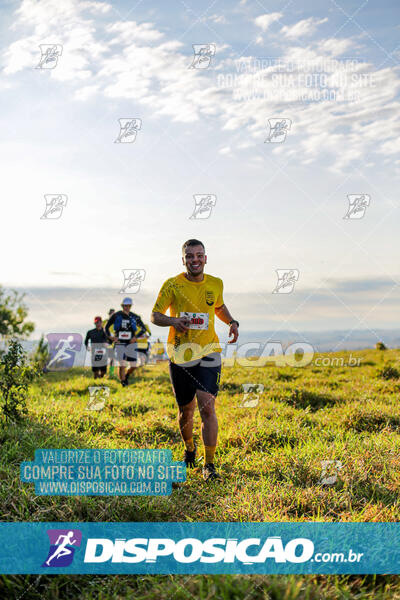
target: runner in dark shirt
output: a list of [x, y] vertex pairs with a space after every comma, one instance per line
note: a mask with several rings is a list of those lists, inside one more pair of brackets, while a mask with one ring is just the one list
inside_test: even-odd
[[94, 373], [94, 378], [101, 378], [106, 374], [108, 357], [107, 347], [110, 340], [103, 327], [101, 316], [96, 316], [94, 320], [95, 328], [88, 331], [85, 338], [85, 346], [87, 350], [90, 342], [92, 372]]

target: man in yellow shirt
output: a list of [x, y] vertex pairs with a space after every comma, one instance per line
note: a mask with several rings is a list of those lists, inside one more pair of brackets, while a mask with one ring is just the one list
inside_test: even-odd
[[[114, 349], [111, 342], [108, 349], [108, 354], [110, 362], [109, 363], [110, 367], [109, 371], [109, 375], [111, 378], [114, 374]], [[103, 320], [103, 327], [104, 329], [109, 319], [115, 312], [114, 308], [110, 308], [108, 314], [108, 319]], [[111, 327], [110, 330], [111, 337], [113, 337], [115, 332], [113, 327]]]
[[[182, 250], [182, 261], [187, 271], [167, 280], [162, 286], [152, 312], [151, 321], [156, 325], [170, 327], [167, 345], [171, 381], [178, 406], [178, 421], [182, 438], [185, 445], [185, 454], [184, 459], [188, 467], [194, 467], [196, 456], [196, 447], [193, 441], [193, 420], [196, 403], [196, 398], [202, 422], [201, 428], [204, 447], [204, 456], [203, 477], [206, 481], [220, 477], [214, 466], [214, 456], [217, 443], [218, 423], [215, 411], [215, 399], [219, 388], [221, 369], [221, 349], [214, 327], [215, 316], [230, 326], [229, 336], [234, 338], [228, 343], [233, 343], [237, 340], [239, 323], [233, 319], [223, 300], [223, 284], [221, 279], [204, 273], [204, 267], [207, 261], [204, 245], [200, 240], [191, 239], [184, 243]], [[170, 316], [165, 314], [169, 308]]]
[[140, 337], [137, 337], [137, 345], [138, 359], [139, 357], [143, 360], [140, 360], [141, 364], [144, 364], [148, 362], [149, 356], [148, 357], [150, 346], [149, 339], [151, 335], [150, 329], [148, 325], [144, 323], [145, 331]]

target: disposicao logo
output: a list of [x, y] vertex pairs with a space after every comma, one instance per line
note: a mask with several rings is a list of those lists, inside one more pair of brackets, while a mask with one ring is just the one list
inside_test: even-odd
[[104, 563], [111, 560], [112, 563], [156, 563], [159, 557], [172, 557], [178, 563], [193, 563], [197, 561], [204, 563], [234, 563], [236, 560], [245, 564], [264, 563], [269, 557], [277, 563], [302, 563], [307, 561], [312, 557], [314, 550], [314, 545], [312, 541], [306, 538], [296, 538], [291, 540], [284, 546], [280, 536], [267, 537], [263, 544], [261, 538], [250, 538], [242, 540], [221, 538], [211, 538], [204, 541], [194, 538], [184, 538], [177, 541], [167, 538], [136, 538], [128, 539], [122, 538], [113, 540], [105, 538], [88, 538], [84, 558], [84, 563]]
[[47, 558], [41, 567], [68, 567], [72, 562], [74, 557], [75, 549], [81, 545], [82, 535], [81, 531], [76, 529], [52, 529], [46, 531], [49, 538], [50, 546]]

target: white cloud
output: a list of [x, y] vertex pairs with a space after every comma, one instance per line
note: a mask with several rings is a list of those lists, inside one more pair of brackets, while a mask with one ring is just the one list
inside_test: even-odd
[[327, 54], [333, 56], [339, 56], [344, 54], [350, 50], [354, 51], [358, 46], [353, 39], [340, 38], [330, 38], [328, 39], [324, 39], [317, 43], [316, 48], [316, 52], [323, 55]]
[[272, 23], [279, 20], [283, 15], [282, 13], [276, 12], [274, 13], [269, 13], [258, 16], [254, 21], [255, 25], [265, 31], [269, 28]]
[[74, 99], [78, 100], [85, 101], [89, 99], [98, 93], [99, 89], [97, 85], [93, 85], [91, 86], [85, 86], [77, 90], [74, 95]]
[[210, 15], [207, 20], [211, 21], [212, 23], [219, 24], [227, 24], [228, 21], [224, 15], [212, 14], [214, 15]]
[[[3, 58], [5, 74], [11, 75], [25, 68], [31, 69], [38, 63], [38, 44], [48, 41], [63, 43], [63, 53], [56, 68], [44, 74], [60, 81], [68, 81], [71, 87], [77, 84], [72, 93], [77, 101], [90, 101], [97, 96], [139, 102], [145, 107], [151, 106], [152, 117], [161, 116], [183, 123], [190, 123], [209, 116], [218, 117], [221, 131], [244, 134], [253, 143], [264, 144], [267, 118], [283, 116], [292, 119], [293, 125], [286, 143], [279, 151], [295, 156], [300, 163], [309, 164], [325, 156], [334, 170], [343, 169], [372, 152], [390, 157], [397, 152], [400, 126], [396, 118], [400, 105], [395, 96], [400, 90], [400, 80], [395, 68], [384, 68], [373, 74], [373, 81], [362, 77], [372, 71], [372, 65], [359, 61], [346, 70], [337, 58], [357, 47], [356, 43], [346, 38], [316, 40], [304, 47], [282, 44], [282, 61], [297, 66], [295, 70], [285, 72], [273, 65], [252, 65], [256, 58], [250, 56], [241, 58], [242, 69], [237, 69], [232, 58], [223, 58], [224, 46], [218, 47], [210, 70], [189, 69], [192, 58], [191, 48], [178, 40], [170, 39], [152, 23], [139, 23], [135, 21], [113, 21], [107, 3], [45, 0], [39, 3], [23, 0], [14, 29], [21, 28], [25, 34], [9, 46]], [[316, 73], [323, 72], [326, 85], [335, 95], [335, 101], [313, 102], [298, 101], [299, 96], [315, 91], [308, 85], [307, 76], [313, 66]], [[324, 19], [309, 18], [285, 29], [288, 38], [311, 33]], [[264, 31], [281, 16], [281, 12], [258, 16], [254, 23]], [[227, 154], [230, 147], [240, 150], [228, 136], [220, 152]], [[234, 84], [223, 85], [223, 76], [233, 74]], [[93, 15], [107, 16], [105, 21], [93, 21]], [[355, 100], [348, 101], [346, 95], [355, 94]]]
[[290, 26], [286, 26], [282, 27], [281, 32], [282, 34], [291, 39], [297, 38], [310, 35], [316, 31], [318, 25], [322, 24], [328, 21], [328, 18], [318, 19], [313, 17], [309, 17], [311, 18], [301, 20], [295, 24]]
[[219, 150], [219, 153], [222, 155], [226, 155], [231, 156], [233, 155], [232, 150], [230, 146], [225, 146]]
[[111, 7], [109, 4], [101, 2], [77, 2], [77, 0], [61, 0], [57, 3], [53, 0], [45, 0], [38, 2], [31, 0], [23, 0], [20, 7], [16, 12], [17, 18], [13, 26], [13, 30], [22, 29], [28, 29], [31, 33], [12, 43], [3, 56], [4, 72], [9, 75], [26, 68], [33, 68], [38, 65], [40, 57], [39, 44], [59, 44], [63, 46], [62, 55], [59, 59], [57, 67], [51, 71], [51, 77], [63, 81], [89, 78], [95, 64], [108, 47], [101, 41], [96, 41], [96, 30], [93, 18], [87, 17], [85, 12], [95, 16], [108, 13]]
[[139, 24], [134, 21], [126, 21], [124, 22], [118, 22], [110, 25], [105, 29], [109, 33], [116, 33], [115, 37], [108, 43], [113, 44], [129, 44], [142, 42], [146, 42], [150, 43], [159, 40], [163, 37], [163, 33], [155, 29], [153, 23], [145, 23]]

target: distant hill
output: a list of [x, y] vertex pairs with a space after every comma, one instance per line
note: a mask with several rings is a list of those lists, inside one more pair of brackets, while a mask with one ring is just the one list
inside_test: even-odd
[[[307, 331], [299, 332], [287, 330], [280, 331], [276, 333], [272, 330], [252, 332], [243, 330], [240, 330], [240, 345], [252, 342], [264, 344], [268, 341], [280, 342], [285, 349], [289, 344], [297, 342], [306, 342], [312, 345], [317, 352], [329, 352], [347, 350], [359, 350], [371, 348], [375, 348], [375, 344], [379, 341], [383, 341], [388, 348], [400, 348], [400, 329], [393, 329], [389, 330], [383, 329], [369, 330], [332, 330], [312, 332]], [[38, 339], [23, 342], [25, 349], [29, 352], [37, 345]], [[228, 342], [227, 335], [219, 333], [220, 342]], [[162, 342], [166, 342], [166, 337], [160, 338]], [[150, 341], [155, 342], [155, 337]], [[4, 345], [0, 343], [0, 348]], [[83, 356], [84, 352], [79, 353]]]
[[[277, 341], [285, 347], [291, 343], [303, 341], [310, 343], [316, 351], [323, 352], [328, 352], [344, 350], [360, 350], [370, 348], [374, 348], [376, 343], [381, 340], [388, 348], [400, 348], [400, 329], [394, 330], [377, 329], [375, 330], [356, 330], [349, 332], [349, 330], [331, 330], [316, 332], [312, 332], [302, 331], [298, 332], [286, 330], [280, 331], [276, 334], [273, 330], [256, 332], [240, 331], [240, 343], [256, 342]], [[220, 341], [227, 341], [228, 337], [220, 336]]]

